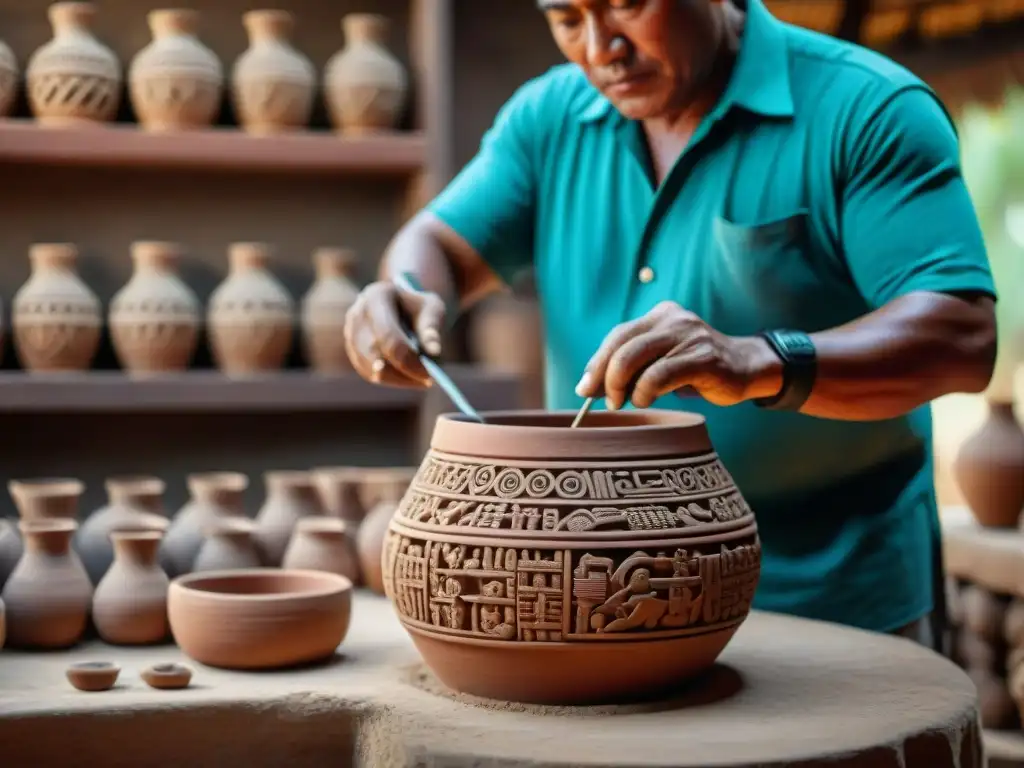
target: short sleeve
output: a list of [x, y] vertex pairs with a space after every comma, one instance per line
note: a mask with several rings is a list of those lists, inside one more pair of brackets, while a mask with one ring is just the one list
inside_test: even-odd
[[844, 180], [841, 198], [841, 235], [847, 265], [862, 295], [874, 308], [913, 291], [952, 292], [981, 292], [996, 295], [979, 223], [960, 169], [958, 141], [954, 127], [935, 96], [923, 86], [909, 86], [880, 99], [880, 103], [846, 128], [842, 164]]
[[483, 138], [478, 152], [449, 185], [426, 208], [466, 240], [506, 283], [512, 283], [516, 274], [532, 265], [537, 184], [535, 156], [540, 129], [537, 82], [533, 81], [521, 87], [499, 112], [493, 125]]

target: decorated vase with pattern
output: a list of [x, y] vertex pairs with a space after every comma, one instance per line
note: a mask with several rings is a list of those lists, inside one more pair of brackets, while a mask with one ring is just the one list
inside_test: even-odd
[[484, 425], [453, 414], [438, 418], [429, 450], [391, 522], [382, 557], [384, 587], [423, 658], [442, 682], [457, 691], [502, 700], [565, 705], [604, 702], [671, 690], [711, 666], [748, 615], [760, 573], [761, 548], [754, 515], [712, 447], [703, 416], [684, 412], [636, 411], [591, 413], [581, 428], [569, 429], [574, 413], [486, 413]]

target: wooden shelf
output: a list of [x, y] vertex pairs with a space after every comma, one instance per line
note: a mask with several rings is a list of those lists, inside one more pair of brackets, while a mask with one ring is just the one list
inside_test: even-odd
[[106, 168], [124, 167], [197, 169], [219, 171], [319, 174], [362, 174], [408, 176], [418, 173], [426, 166], [427, 142], [421, 133], [394, 132], [356, 137], [343, 137], [334, 133], [313, 131], [269, 136], [253, 136], [236, 129], [216, 129], [171, 133], [149, 133], [133, 125], [101, 124], [69, 127], [44, 127], [31, 120], [0, 120], [0, 162]]

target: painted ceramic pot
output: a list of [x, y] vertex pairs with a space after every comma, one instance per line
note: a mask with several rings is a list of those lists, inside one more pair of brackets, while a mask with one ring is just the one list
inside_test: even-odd
[[551, 704], [596, 703], [663, 693], [711, 666], [747, 616], [759, 578], [761, 550], [754, 516], [713, 448], [702, 416], [682, 412], [634, 411], [591, 414], [581, 429], [568, 429], [573, 413], [485, 413], [486, 425], [449, 415], [438, 418], [427, 455], [391, 523], [383, 554], [384, 587], [425, 661], [443, 683], [458, 691], [494, 699]]

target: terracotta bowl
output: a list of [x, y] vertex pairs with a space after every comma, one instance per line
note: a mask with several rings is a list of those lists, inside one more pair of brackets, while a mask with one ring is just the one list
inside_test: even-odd
[[324, 572], [262, 568], [245, 570], [200, 572], [179, 577], [171, 583], [168, 595], [168, 614], [172, 635], [182, 651], [195, 660], [213, 667], [246, 670], [278, 668], [326, 660], [333, 654], [346, 635], [350, 621], [352, 583], [348, 578]]
[[760, 572], [760, 544], [753, 514], [712, 447], [703, 417], [692, 413], [654, 410], [590, 413], [579, 429], [568, 429], [574, 413], [485, 413], [486, 425], [448, 414], [437, 419], [430, 449], [390, 525], [382, 559], [385, 589], [428, 666], [444, 684], [458, 691], [495, 699], [550, 704], [602, 703], [660, 695], [711, 666], [748, 614]]

